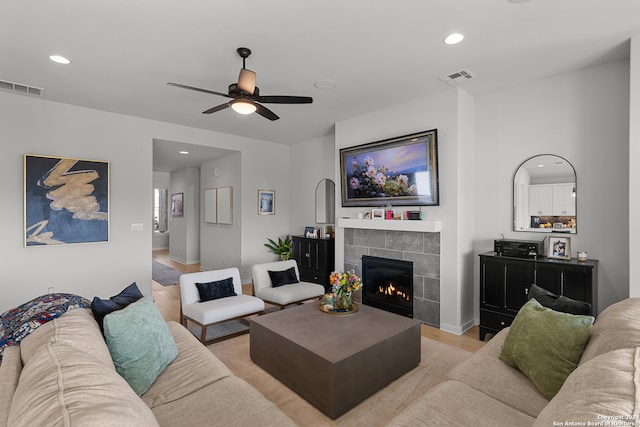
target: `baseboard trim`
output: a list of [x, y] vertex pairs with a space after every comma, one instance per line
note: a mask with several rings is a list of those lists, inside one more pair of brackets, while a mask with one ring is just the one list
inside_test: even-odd
[[169, 258], [177, 262], [179, 262], [183, 264], [187, 264], [186, 260], [182, 259], [179, 258], [171, 255], [169, 255]]
[[440, 329], [445, 332], [451, 333], [459, 336], [463, 335], [465, 332], [476, 325], [475, 319], [471, 319], [462, 325], [458, 326], [450, 325], [441, 323]]

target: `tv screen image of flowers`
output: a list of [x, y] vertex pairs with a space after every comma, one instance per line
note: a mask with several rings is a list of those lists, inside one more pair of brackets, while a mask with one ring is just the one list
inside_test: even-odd
[[341, 150], [342, 200], [344, 206], [380, 206], [387, 203], [395, 205], [438, 205], [437, 149], [436, 130]]

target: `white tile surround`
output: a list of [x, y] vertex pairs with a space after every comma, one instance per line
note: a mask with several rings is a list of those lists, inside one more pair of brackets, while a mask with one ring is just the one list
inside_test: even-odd
[[440, 221], [414, 221], [374, 220], [343, 218], [339, 218], [336, 226], [344, 228], [344, 270], [355, 270], [357, 274], [361, 275], [361, 256], [365, 255], [413, 261], [414, 276], [414, 318], [432, 326], [440, 327], [440, 237], [441, 225]]

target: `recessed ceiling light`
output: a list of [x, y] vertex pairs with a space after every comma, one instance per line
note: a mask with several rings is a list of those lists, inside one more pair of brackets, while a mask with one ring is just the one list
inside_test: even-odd
[[190, 153], [187, 151], [179, 151], [179, 154], [182, 154], [185, 155]]
[[538, 164], [537, 167], [540, 168], [544, 167], [546, 165], [542, 164]]
[[459, 33], [452, 33], [445, 38], [444, 41], [445, 44], [452, 45], [460, 43], [464, 38], [464, 35], [463, 35]]
[[337, 83], [333, 80], [329, 79], [318, 79], [314, 84], [315, 87], [319, 89], [331, 89], [335, 87]]
[[48, 57], [51, 58], [49, 59], [57, 63], [66, 65], [71, 63], [69, 62], [72, 62], [68, 59], [62, 56], [58, 55], [52, 55]]

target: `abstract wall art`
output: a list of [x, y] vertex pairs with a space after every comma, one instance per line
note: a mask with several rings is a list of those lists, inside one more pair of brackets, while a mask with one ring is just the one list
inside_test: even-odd
[[109, 175], [109, 163], [104, 161], [24, 154], [24, 243], [26, 247], [82, 243], [109, 242], [109, 219], [110, 202]]

